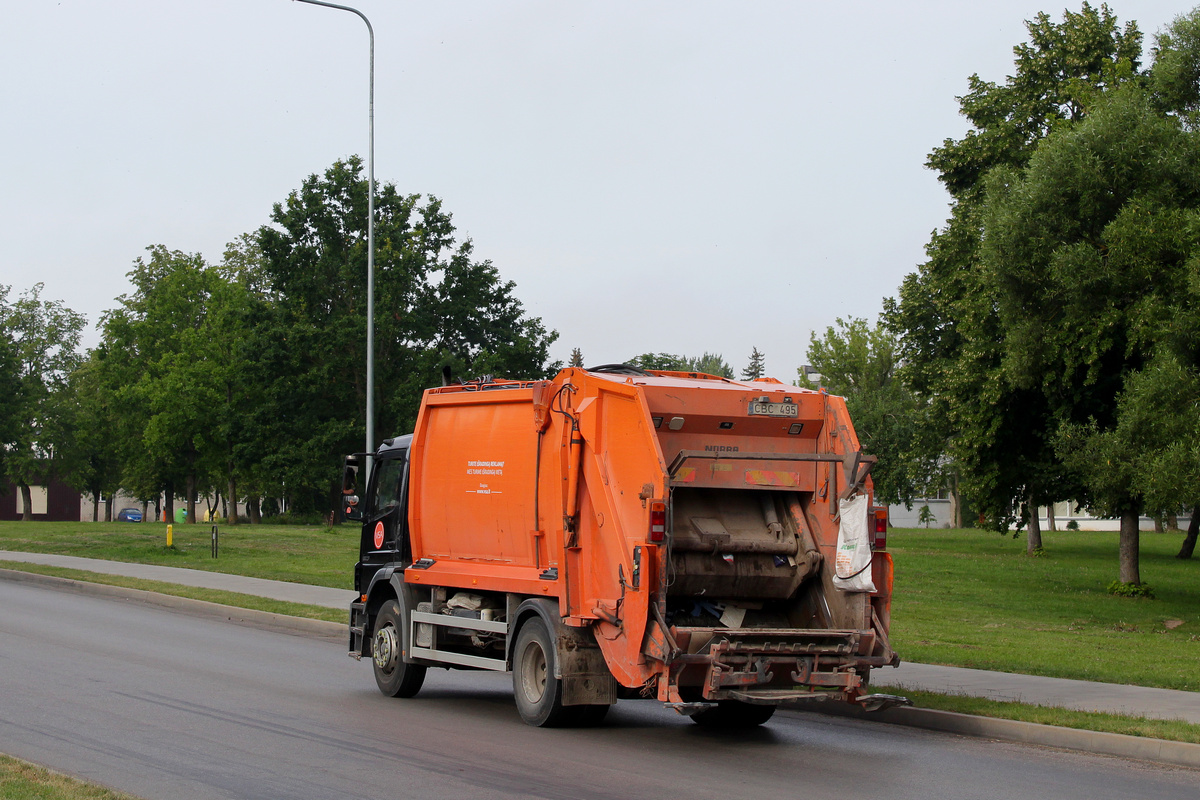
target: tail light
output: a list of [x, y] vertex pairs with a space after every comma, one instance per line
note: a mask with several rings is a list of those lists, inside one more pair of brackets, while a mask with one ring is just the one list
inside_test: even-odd
[[884, 550], [887, 546], [887, 515], [888, 511], [886, 507], [877, 507], [873, 509], [874, 518], [872, 550]]
[[667, 516], [665, 503], [660, 501], [653, 501], [650, 505], [650, 523], [648, 541], [652, 543], [660, 543], [665, 541], [666, 533], [666, 521]]

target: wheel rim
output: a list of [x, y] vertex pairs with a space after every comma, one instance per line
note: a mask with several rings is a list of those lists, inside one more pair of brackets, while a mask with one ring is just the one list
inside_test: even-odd
[[387, 625], [376, 631], [373, 646], [373, 660], [376, 666], [381, 672], [388, 673], [394, 669], [399, 648], [395, 628], [391, 625]]
[[535, 704], [540, 701], [545, 691], [547, 675], [547, 659], [539, 643], [535, 641], [530, 641], [523, 651], [521, 665], [522, 669], [521, 684], [524, 695], [530, 702]]

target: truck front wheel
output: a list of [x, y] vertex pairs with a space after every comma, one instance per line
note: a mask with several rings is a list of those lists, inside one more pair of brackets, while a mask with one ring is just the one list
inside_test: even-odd
[[391, 600], [382, 606], [376, 618], [372, 640], [372, 657], [374, 676], [381, 692], [389, 696], [406, 698], [415, 696], [422, 686], [426, 673], [426, 666], [406, 663], [403, 658], [403, 622], [398, 601]]
[[521, 717], [527, 724], [542, 727], [555, 727], [565, 723], [570, 715], [567, 708], [562, 705], [562, 681], [554, 676], [555, 668], [555, 650], [552, 639], [545, 623], [541, 618], [535, 616], [527, 621], [521, 628], [516, 641], [513, 664], [513, 681], [516, 704]]

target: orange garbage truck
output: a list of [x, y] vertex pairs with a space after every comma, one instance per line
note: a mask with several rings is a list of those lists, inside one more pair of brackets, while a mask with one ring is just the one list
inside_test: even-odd
[[621, 698], [655, 698], [704, 726], [753, 726], [767, 721], [780, 703], [805, 700], [856, 702], [871, 710], [905, 700], [866, 692], [870, 670], [900, 663], [888, 640], [893, 561], [886, 551], [886, 509], [874, 507], [870, 471], [875, 459], [862, 453], [843, 398], [766, 379], [739, 381], [708, 375], [610, 365], [589, 369], [567, 368], [550, 381], [481, 380], [426, 390], [413, 434], [386, 440], [373, 455], [363, 497], [359, 497], [361, 454], [347, 457], [343, 483], [344, 516], [362, 522], [360, 557], [353, 576], [358, 597], [350, 608], [350, 656], [370, 659], [379, 689], [391, 697], [411, 697], [420, 690], [428, 667], [511, 671], [517, 708], [525, 723], [542, 726], [594, 724]]

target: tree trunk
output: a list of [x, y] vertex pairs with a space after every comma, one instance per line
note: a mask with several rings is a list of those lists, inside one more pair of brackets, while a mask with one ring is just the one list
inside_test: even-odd
[[156, 497], [154, 501], [156, 522], [161, 522], [165, 520], [162, 513], [162, 494]]
[[110, 492], [105, 501], [105, 522], [113, 522], [112, 508], [113, 506], [113, 496]]
[[143, 522], [148, 521], [148, 500], [143, 499], [141, 503], [142, 518]]
[[165, 490], [165, 506], [166, 522], [169, 524], [175, 522], [174, 495], [174, 490], [173, 483], [167, 483]]
[[98, 490], [92, 492], [93, 498], [93, 515], [92, 522], [98, 522], [99, 518], [100, 494]]
[[32, 509], [31, 490], [27, 483], [21, 482], [19, 485], [23, 505], [22, 514], [22, 521], [32, 521]]
[[1158, 515], [1155, 515], [1154, 520], [1154, 533], [1164, 533], [1164, 522], [1162, 516]]
[[227, 524], [234, 525], [238, 524], [237, 502], [236, 479], [231, 475], [228, 481], [227, 495], [229, 504], [229, 508], [226, 514], [226, 518]]
[[1038, 512], [1038, 507], [1034, 499], [1032, 491], [1027, 497], [1028, 520], [1027, 525], [1027, 555], [1034, 555], [1042, 550], [1042, 541], [1040, 523]]
[[1139, 512], [1135, 509], [1129, 509], [1122, 512], [1120, 524], [1119, 551], [1119, 578], [1121, 582], [1129, 584], [1140, 584], [1139, 557]]
[[1193, 507], [1190, 520], [1185, 538], [1182, 545], [1181, 549], [1177, 555], [1178, 559], [1189, 559], [1192, 557], [1197, 541], [1198, 534], [1200, 534], [1200, 503]]
[[186, 520], [188, 524], [196, 524], [195, 484], [196, 481], [194, 473], [188, 473], [186, 480]]
[[1054, 508], [1054, 504], [1052, 503], [1047, 506], [1047, 524], [1046, 529], [1049, 531], [1057, 531]]
[[952, 524], [955, 529], [963, 529], [963, 521], [961, 496], [959, 492], [957, 477], [952, 477], [951, 482], [950, 493], [952, 505]]
[[1168, 531], [1176, 532], [1180, 530], [1179, 527], [1177, 514], [1173, 513], [1166, 514], [1166, 526]]
[[247, 511], [251, 524], [261, 524], [261, 509], [259, 495], [248, 496], [247, 505]]

